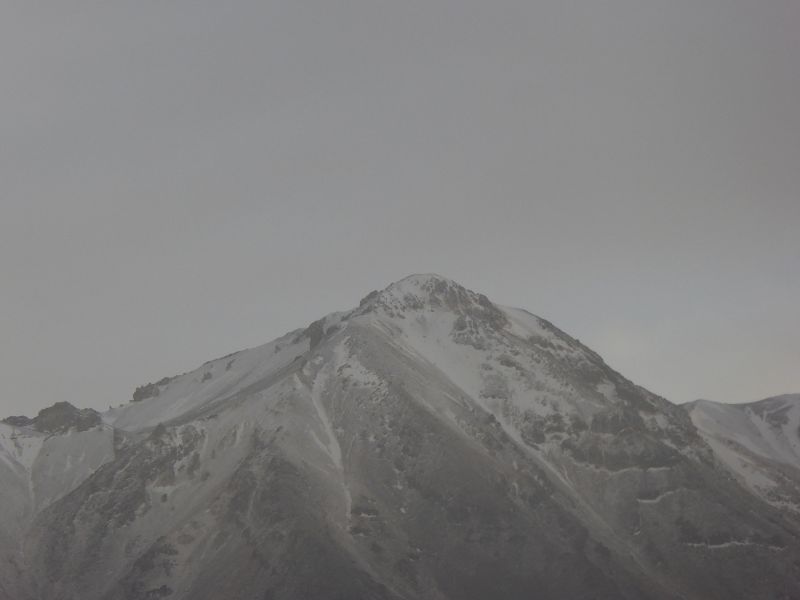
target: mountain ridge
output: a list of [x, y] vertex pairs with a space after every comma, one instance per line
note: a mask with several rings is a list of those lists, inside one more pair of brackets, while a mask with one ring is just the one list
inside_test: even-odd
[[[28, 432], [12, 441], [8, 424], [0, 426], [0, 498], [8, 508], [0, 520], [0, 599], [11, 599], [265, 598], [285, 600], [328, 598], [471, 600], [493, 595], [508, 598], [768, 598], [800, 594], [800, 531], [792, 511], [750, 488], [720, 456], [720, 442], [693, 422], [693, 412], [646, 391], [610, 368], [600, 356], [548, 322], [520, 309], [500, 306], [444, 277], [423, 274], [409, 276], [367, 296], [352, 310], [330, 314], [269, 343], [206, 362], [194, 371], [148, 384], [137, 400], [101, 414], [102, 422], [88, 431]], [[774, 458], [762, 457], [773, 470]]]

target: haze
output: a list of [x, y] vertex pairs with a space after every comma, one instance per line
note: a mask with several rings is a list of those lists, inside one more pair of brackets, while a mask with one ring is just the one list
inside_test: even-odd
[[621, 2], [207, 2], [75, 2], [6, 2], [0, 10], [0, 415], [32, 413], [59, 400], [102, 409], [128, 400], [135, 386], [193, 368], [206, 360], [272, 339], [332, 311], [354, 306], [365, 293], [414, 272], [439, 272], [504, 304], [523, 306], [583, 340], [626, 376], [677, 403], [702, 397], [736, 403], [800, 389], [800, 319], [798, 315], [800, 247], [800, 4], [792, 1]]

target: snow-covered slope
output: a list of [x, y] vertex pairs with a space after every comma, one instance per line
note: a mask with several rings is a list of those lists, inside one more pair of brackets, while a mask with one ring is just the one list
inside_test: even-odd
[[140, 400], [110, 410], [103, 414], [103, 421], [121, 430], [135, 431], [154, 427], [160, 423], [167, 423], [220, 402], [230, 403], [251, 386], [277, 375], [297, 358], [308, 351], [308, 339], [299, 337], [301, 329], [259, 347], [242, 351], [205, 363], [196, 370], [151, 384], [151, 395]]
[[0, 516], [0, 522], [12, 522], [14, 527], [21, 527], [36, 512], [74, 489], [102, 465], [113, 458], [113, 429], [102, 424], [98, 415], [93, 410], [94, 420], [85, 421], [86, 411], [80, 411], [65, 403], [59, 403], [48, 409], [43, 410], [37, 418], [24, 425], [0, 422], [0, 468], [4, 469], [3, 481], [15, 480], [26, 493], [19, 496], [19, 502], [8, 501], [3, 504], [5, 509]]
[[[98, 415], [92, 411], [80, 411], [65, 403], [59, 403], [41, 412], [39, 417], [23, 423], [0, 422], [0, 521], [0, 559], [7, 564], [15, 564], [21, 541], [38, 513], [71, 492], [96, 472], [99, 467], [114, 459], [113, 429], [101, 423]], [[14, 598], [16, 593], [11, 591], [6, 580], [9, 576], [8, 571], [0, 568], [0, 598]]]
[[[608, 367], [601, 357], [546, 321], [523, 310], [500, 306], [444, 277], [414, 275], [366, 296], [354, 310], [330, 315], [270, 343], [206, 363], [195, 371], [138, 387], [134, 401], [98, 416], [63, 407], [34, 420], [17, 419], [0, 458], [0, 493], [28, 516], [0, 539], [0, 600], [112, 600], [148, 598], [299, 600], [321, 598], [455, 600], [546, 598], [687, 599], [800, 597], [800, 528], [779, 509], [742, 487], [719, 462], [684, 410], [638, 387]], [[59, 444], [60, 462], [36, 471], [47, 445]], [[37, 471], [51, 486], [40, 497]], [[101, 452], [103, 435], [110, 436], [112, 446]]]
[[774, 505], [800, 514], [800, 394], [788, 394], [745, 404], [725, 404], [701, 400], [686, 405], [692, 420], [722, 463], [751, 490]]

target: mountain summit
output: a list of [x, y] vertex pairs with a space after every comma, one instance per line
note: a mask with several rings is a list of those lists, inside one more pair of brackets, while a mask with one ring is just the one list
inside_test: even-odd
[[[42, 431], [20, 417], [0, 425], [0, 599], [19, 600], [248, 599], [271, 600], [357, 599], [393, 600], [564, 599], [756, 599], [800, 597], [800, 527], [790, 491], [778, 504], [750, 485], [720, 455], [724, 431], [696, 425], [709, 422], [690, 407], [679, 407], [637, 386], [607, 366], [601, 357], [546, 321], [523, 310], [498, 305], [444, 277], [413, 275], [367, 295], [353, 310], [331, 314], [267, 344], [207, 362], [194, 371], [141, 386], [130, 403], [102, 414], [98, 423]], [[774, 456], [759, 456], [772, 469]]]

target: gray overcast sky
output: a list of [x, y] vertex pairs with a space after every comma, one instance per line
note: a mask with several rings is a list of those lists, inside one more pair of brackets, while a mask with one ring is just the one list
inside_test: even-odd
[[0, 414], [32, 413], [60, 399], [95, 408], [127, 401], [136, 385], [194, 368], [206, 360], [271, 339], [331, 311], [352, 307], [367, 292], [413, 272], [439, 272], [502, 303], [527, 307], [593, 347], [626, 376], [677, 403], [700, 397], [737, 402], [800, 389], [800, 7], [796, 0], [552, 1], [162, 1], [6, 0], [0, 17]]

